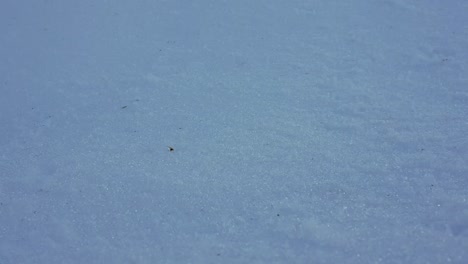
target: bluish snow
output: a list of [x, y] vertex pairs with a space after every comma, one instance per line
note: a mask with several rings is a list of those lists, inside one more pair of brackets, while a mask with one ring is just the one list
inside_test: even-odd
[[411, 263], [468, 263], [468, 15], [468, 2], [460, 0], [358, 0], [352, 1], [324, 0], [188, 1], [140, 0], [23, 1], [3, 0], [0, 8], [0, 263]]

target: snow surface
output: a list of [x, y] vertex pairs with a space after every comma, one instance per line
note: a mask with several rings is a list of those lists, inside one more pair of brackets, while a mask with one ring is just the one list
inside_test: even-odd
[[463, 0], [273, 0], [125, 1], [1, 0], [0, 11], [0, 263], [436, 263], [468, 263], [468, 2]]

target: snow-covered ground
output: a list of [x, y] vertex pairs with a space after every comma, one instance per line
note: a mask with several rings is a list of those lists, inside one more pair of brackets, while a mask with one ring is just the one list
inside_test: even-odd
[[0, 15], [0, 263], [378, 263], [468, 263], [468, 2], [463, 0], [300, 0], [172, 1], [154, 0], [125, 1], [1, 0]]

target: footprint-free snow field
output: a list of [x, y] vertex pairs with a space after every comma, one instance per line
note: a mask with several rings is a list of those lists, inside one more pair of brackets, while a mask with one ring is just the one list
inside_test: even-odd
[[468, 2], [455, 0], [362, 0], [348, 1], [326, 0], [186, 1], [140, 0], [25, 1], [3, 0], [0, 8], [0, 263], [369, 263], [468, 263]]

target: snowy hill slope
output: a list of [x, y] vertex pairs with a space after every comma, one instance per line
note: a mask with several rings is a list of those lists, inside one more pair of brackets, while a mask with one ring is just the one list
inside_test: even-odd
[[19, 263], [468, 263], [468, 92], [468, 4], [463, 1], [414, 0], [294, 1], [138, 1], [16, 1], [8, 0], [0, 4], [0, 224], [0, 264]]

